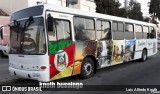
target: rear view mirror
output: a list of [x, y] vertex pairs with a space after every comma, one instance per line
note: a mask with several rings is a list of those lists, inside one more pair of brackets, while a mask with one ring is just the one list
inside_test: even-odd
[[3, 28], [1, 26], [0, 31], [0, 36], [3, 41]]
[[48, 28], [48, 32], [54, 31], [53, 30], [53, 26], [54, 28], [53, 23], [53, 16], [52, 18], [51, 14], [48, 14], [47, 22]]

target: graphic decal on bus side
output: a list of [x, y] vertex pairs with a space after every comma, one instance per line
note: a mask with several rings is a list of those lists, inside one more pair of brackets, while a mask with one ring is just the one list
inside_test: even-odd
[[96, 57], [97, 43], [96, 41], [77, 41], [76, 44], [76, 50], [75, 61], [76, 61], [74, 65], [74, 67], [73, 74], [71, 75], [76, 75], [81, 73], [81, 65], [83, 61], [83, 60], [87, 55], [91, 55], [95, 57]]
[[125, 44], [124, 41], [122, 41], [118, 40], [120, 41], [113, 41], [113, 46], [112, 53], [113, 51], [112, 63], [115, 64], [122, 63], [124, 59], [125, 48]]
[[50, 68], [50, 80], [54, 80], [67, 77], [72, 75], [72, 73], [73, 67], [72, 67], [74, 63], [74, 59], [75, 47], [75, 43], [66, 41], [61, 41], [59, 42], [50, 42], [49, 45], [49, 52]]
[[112, 52], [112, 42], [110, 41], [101, 41], [103, 42], [98, 42], [97, 47], [97, 54], [99, 66], [100, 68], [103, 67], [109, 66], [111, 64]]
[[135, 50], [136, 40], [126, 40], [125, 53], [125, 59], [123, 60], [127, 61], [125, 62], [130, 61], [134, 59]]
[[55, 55], [54, 63], [57, 70], [59, 71], [63, 71], [65, 68], [66, 70], [66, 68], [68, 65], [68, 56], [66, 52], [62, 50], [58, 51], [58, 54]]

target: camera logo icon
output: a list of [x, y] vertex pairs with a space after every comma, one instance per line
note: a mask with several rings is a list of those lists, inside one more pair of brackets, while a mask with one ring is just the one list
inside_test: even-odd
[[11, 86], [2, 86], [2, 91], [11, 91]]

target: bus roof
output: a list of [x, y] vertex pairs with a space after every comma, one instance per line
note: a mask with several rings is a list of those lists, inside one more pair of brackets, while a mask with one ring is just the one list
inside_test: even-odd
[[[41, 5], [36, 5], [39, 6], [44, 6], [44, 10], [48, 10], [57, 12], [71, 14], [75, 15], [84, 16], [92, 17], [102, 19], [109, 20], [118, 21], [122, 21], [128, 23], [138, 24], [150, 26], [155, 26], [155, 24], [144, 22], [136, 20], [132, 20], [132, 19], [125, 18], [114, 16], [104, 14], [96, 13], [89, 12], [78, 10], [80, 9], [75, 9], [61, 6], [48, 4], [45, 4]], [[36, 7], [37, 6], [32, 6], [32, 7]], [[30, 8], [31, 8], [31, 7], [27, 7]], [[25, 9], [27, 9], [26, 7]], [[19, 11], [21, 11], [20, 9]]]
[[78, 9], [68, 8], [60, 6], [45, 4], [44, 5], [44, 9], [49, 10], [53, 10], [54, 11], [66, 13], [79, 15], [84, 16], [86, 16], [98, 18], [109, 20], [121, 21], [129, 23], [140, 24], [145, 25], [154, 26], [154, 24], [140, 21], [136, 20], [134, 20], [126, 18], [119, 17], [107, 15], [106, 14], [94, 13], [90, 12], [82, 11]]

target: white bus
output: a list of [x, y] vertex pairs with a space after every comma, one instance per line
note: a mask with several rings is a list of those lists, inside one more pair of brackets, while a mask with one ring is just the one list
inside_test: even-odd
[[47, 5], [39, 5], [37, 6], [31, 7], [15, 12], [11, 17], [11, 22], [10, 26], [11, 32], [10, 46], [9, 63], [9, 68], [10, 74], [23, 78], [32, 79], [45, 82], [80, 74], [84, 78], [88, 78], [95, 74], [97, 69], [122, 63], [134, 60], [141, 59], [142, 62], [146, 61], [148, 56], [156, 55], [157, 51], [157, 38], [156, 29], [154, 24], [122, 18], [118, 17], [95, 13], [83, 12], [79, 10], [59, 6]]

